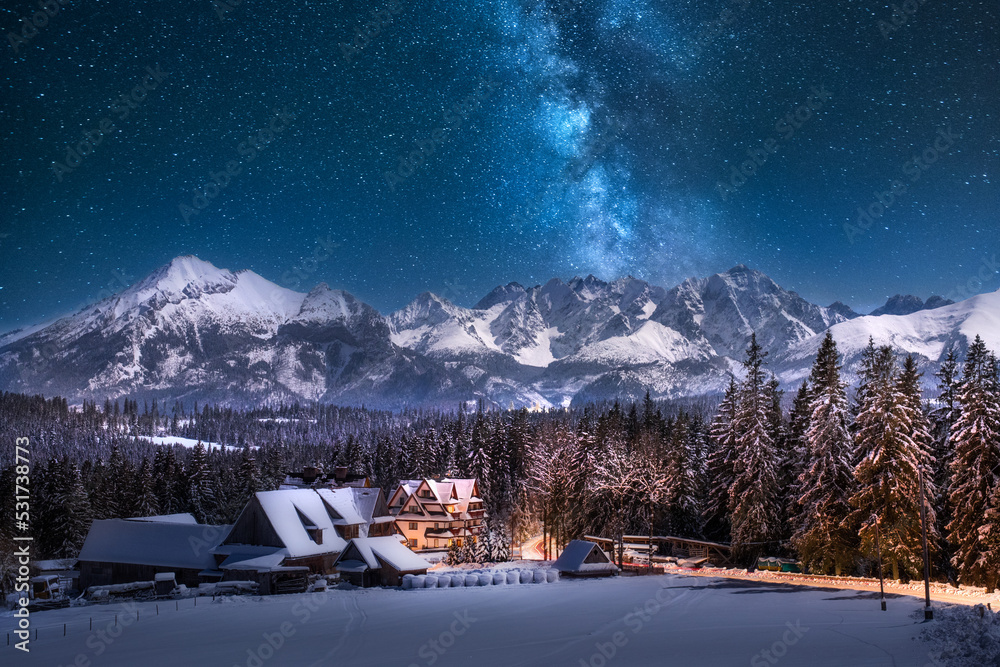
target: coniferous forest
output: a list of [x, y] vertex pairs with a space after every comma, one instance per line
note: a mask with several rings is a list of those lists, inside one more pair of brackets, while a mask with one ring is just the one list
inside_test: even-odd
[[[921, 497], [924, 501], [933, 578], [996, 589], [1000, 570], [1000, 381], [997, 358], [977, 336], [962, 359], [951, 351], [927, 393], [915, 360], [869, 343], [855, 387], [845, 384], [835, 340], [827, 334], [807, 380], [789, 397], [782, 392], [755, 337], [748, 342], [742, 369], [722, 396], [698, 401], [614, 403], [539, 412], [458, 406], [452, 411], [409, 410], [395, 413], [329, 405], [282, 405], [251, 410], [192, 404], [141, 404], [129, 399], [71, 407], [61, 398], [0, 394], [0, 435], [7, 444], [0, 455], [2, 488], [15, 488], [14, 441], [30, 437], [32, 525], [36, 558], [75, 557], [93, 519], [190, 512], [202, 523], [231, 524], [253, 492], [278, 488], [287, 473], [307, 465], [345, 466], [390, 493], [401, 478], [477, 476], [488, 517], [486, 540], [506, 555], [511, 543], [544, 531], [556, 549], [580, 535], [658, 534], [730, 542], [739, 561], [751, 565], [760, 554], [796, 557], [815, 573], [871, 575], [878, 542], [888, 575], [905, 580], [922, 576]], [[14, 564], [10, 521], [0, 527], [0, 580], [5, 593], [11, 589]], [[152, 437], [173, 436], [199, 441], [194, 447], [154, 445]], [[12, 493], [0, 495], [4, 516], [14, 516]]]

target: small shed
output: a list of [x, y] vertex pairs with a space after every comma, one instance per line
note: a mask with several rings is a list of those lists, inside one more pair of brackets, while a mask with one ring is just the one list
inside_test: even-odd
[[430, 564], [407, 547], [395, 536], [379, 536], [381, 537], [355, 538], [349, 541], [347, 546], [337, 559], [334, 567], [345, 581], [364, 587], [381, 586], [400, 586], [404, 574], [425, 574]]
[[619, 574], [619, 569], [610, 559], [600, 546], [593, 542], [582, 540], [572, 540], [553, 564], [553, 568], [559, 571], [561, 575], [585, 577], [612, 576]]

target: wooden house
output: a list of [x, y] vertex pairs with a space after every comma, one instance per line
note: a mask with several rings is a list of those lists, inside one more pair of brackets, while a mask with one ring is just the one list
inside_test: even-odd
[[410, 548], [418, 550], [447, 548], [453, 543], [460, 547], [467, 540], [475, 540], [483, 528], [484, 517], [483, 502], [479, 495], [477, 479], [456, 479], [446, 478], [441, 480], [426, 479], [401, 481], [391, 496], [388, 505], [389, 511], [395, 515], [396, 529], [405, 537]]
[[401, 585], [403, 576], [407, 574], [425, 574], [430, 564], [403, 544], [398, 536], [384, 536], [352, 539], [340, 555], [336, 563], [336, 568], [343, 580], [364, 587]]
[[395, 530], [394, 518], [390, 514], [381, 489], [364, 487], [348, 487], [336, 489], [300, 488], [256, 493], [241, 513], [229, 534], [214, 551], [220, 569], [225, 572], [225, 579], [241, 579], [257, 581], [262, 594], [296, 590], [303, 585], [303, 573], [330, 574], [334, 572], [334, 563], [351, 539], [391, 535]]

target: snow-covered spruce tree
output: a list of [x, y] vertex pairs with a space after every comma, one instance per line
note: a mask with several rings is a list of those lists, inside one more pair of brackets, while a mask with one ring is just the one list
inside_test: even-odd
[[849, 415], [845, 386], [840, 377], [839, 353], [831, 333], [827, 332], [818, 352], [811, 373], [812, 397], [806, 431], [803, 435], [804, 445], [802, 468], [796, 485], [799, 495], [795, 503], [796, 513], [791, 516], [794, 531], [791, 542], [804, 564], [815, 572], [840, 574], [852, 564], [857, 550], [857, 532], [847, 520], [851, 512], [850, 500], [855, 486], [851, 458], [854, 447], [848, 428]]
[[769, 418], [772, 402], [768, 389], [768, 378], [764, 368], [765, 353], [752, 333], [743, 364], [745, 376], [740, 386], [738, 404], [732, 424], [736, 447], [733, 463], [733, 481], [729, 497], [729, 509], [731, 514], [733, 551], [737, 557], [749, 561], [754, 560], [768, 549], [777, 549], [781, 528], [780, 490], [778, 486], [779, 458], [772, 437], [772, 430]]
[[961, 583], [983, 586], [992, 575], [987, 566], [992, 557], [981, 540], [980, 529], [984, 527], [986, 514], [1000, 481], [1000, 397], [996, 388], [998, 383], [996, 362], [978, 335], [968, 351], [958, 392], [960, 414], [953, 426], [950, 438], [950, 448], [955, 453], [951, 465], [949, 504], [951, 519], [946, 528], [947, 536], [954, 553], [952, 561]]
[[191, 451], [185, 473], [188, 485], [188, 498], [189, 510], [199, 523], [212, 523], [215, 517], [216, 500], [215, 493], [215, 488], [204, 445], [199, 439], [196, 445]]
[[448, 548], [444, 559], [445, 565], [454, 566], [460, 564], [461, 553], [459, 548], [454, 540], [450, 540]]
[[691, 430], [691, 418], [682, 410], [673, 425], [662, 466], [648, 460], [639, 476], [640, 488], [651, 508], [662, 500], [667, 515], [666, 526], [669, 535], [698, 538], [702, 533], [702, 513], [698, 472], [692, 447], [694, 436]]
[[78, 555], [88, 532], [92, 520], [90, 503], [82, 481], [80, 471], [76, 464], [64, 459], [61, 466], [63, 470], [62, 487], [53, 500], [53, 520], [50, 528], [57, 543], [52, 555], [56, 558], [72, 558]]
[[[951, 433], [960, 413], [958, 399], [958, 392], [960, 367], [954, 348], [950, 348], [937, 374], [939, 395], [936, 400], [936, 406], [931, 415], [934, 442], [932, 452], [935, 460], [932, 478], [936, 489], [936, 495], [933, 500], [937, 517], [936, 526], [939, 535], [945, 535], [947, 526], [951, 519], [951, 514], [948, 500], [951, 476], [951, 462], [953, 457]], [[954, 571], [951, 561], [953, 555], [950, 542], [941, 540], [935, 566], [936, 570], [947, 573], [949, 579], [954, 579]]]
[[877, 349], [865, 380], [866, 392], [857, 419], [856, 445], [860, 456], [854, 472], [857, 488], [851, 499], [853, 511], [849, 520], [855, 525], [860, 525], [861, 551], [871, 557], [877, 557], [876, 521], [880, 535], [883, 562], [891, 566], [892, 578], [919, 576], [922, 571], [922, 551], [919, 498], [919, 472], [926, 463], [926, 454], [914, 432], [919, 429], [910, 406], [912, 399], [904, 394], [905, 387], [896, 364], [895, 354], [889, 346]]
[[797, 392], [790, 412], [787, 436], [788, 440], [787, 447], [789, 458], [786, 464], [787, 472], [791, 480], [787, 495], [786, 503], [787, 515], [790, 519], [790, 524], [794, 528], [793, 520], [800, 515], [801, 508], [798, 502], [803, 492], [800, 485], [800, 478], [805, 469], [808, 452], [808, 444], [805, 436], [810, 424], [812, 396], [808, 380], [804, 380]]
[[731, 527], [729, 511], [729, 494], [733, 479], [733, 459], [736, 450], [735, 433], [733, 425], [738, 398], [738, 389], [735, 379], [731, 378], [723, 399], [709, 428], [705, 502], [703, 511], [704, 519], [704, 533], [710, 538], [723, 541], [729, 541]]
[[983, 576], [981, 583], [989, 591], [995, 591], [1000, 585], [1000, 484], [994, 486], [993, 492], [988, 501], [982, 524], [978, 529], [979, 540], [982, 552], [980, 563]]
[[152, 516], [160, 513], [159, 506], [155, 493], [152, 469], [148, 459], [143, 458], [139, 468], [136, 472], [134, 484], [130, 494], [131, 498], [131, 513], [135, 516]]

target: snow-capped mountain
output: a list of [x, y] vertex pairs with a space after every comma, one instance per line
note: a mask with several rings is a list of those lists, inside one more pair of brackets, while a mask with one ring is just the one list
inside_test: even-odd
[[392, 404], [463, 398], [472, 388], [455, 382], [447, 370], [426, 358], [391, 343], [387, 324], [377, 311], [346, 293], [320, 285], [306, 295], [282, 288], [249, 271], [230, 272], [190, 256], [177, 258], [131, 287], [40, 330], [26, 335], [15, 333], [0, 339], [0, 386], [9, 391], [61, 395], [77, 400], [129, 394], [151, 397], [196, 398], [226, 402], [314, 400], [381, 405], [386, 394], [397, 397]]
[[348, 293], [320, 284], [306, 294], [285, 289], [250, 271], [231, 272], [190, 256], [177, 258], [124, 291], [47, 325], [0, 335], [0, 389], [94, 400], [120, 396], [209, 400], [231, 404], [307, 400], [396, 408], [406, 405], [452, 405], [479, 397], [500, 405], [562, 405], [589, 400], [641, 396], [647, 389], [660, 398], [720, 392], [740, 360], [752, 331], [770, 353], [771, 366], [789, 386], [806, 375], [823, 332], [832, 327], [850, 370], [870, 337], [921, 357], [927, 378], [950, 345], [963, 349], [977, 332], [995, 349], [1000, 349], [1000, 294], [982, 295], [963, 302], [905, 315], [861, 316], [839, 302], [826, 308], [812, 304], [744, 265], [703, 279], [690, 279], [668, 291], [630, 276], [607, 283], [592, 276], [528, 287], [513, 283], [498, 287], [469, 309], [427, 292], [387, 317]]

